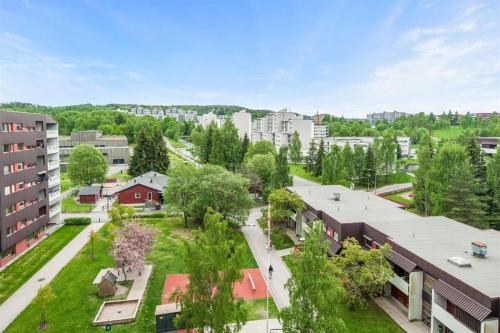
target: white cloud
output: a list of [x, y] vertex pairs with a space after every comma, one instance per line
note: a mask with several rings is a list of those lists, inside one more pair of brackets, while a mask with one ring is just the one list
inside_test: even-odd
[[142, 79], [143, 77], [143, 75], [137, 72], [133, 71], [126, 71], [122, 73], [128, 78], [128, 79], [138, 81]]

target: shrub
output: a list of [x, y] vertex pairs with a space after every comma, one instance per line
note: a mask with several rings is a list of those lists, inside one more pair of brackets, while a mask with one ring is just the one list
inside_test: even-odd
[[70, 217], [64, 219], [64, 224], [67, 225], [87, 225], [91, 223], [91, 218], [89, 217]]
[[162, 218], [166, 217], [166, 214], [162, 212], [157, 212], [149, 214], [134, 215], [135, 218]]

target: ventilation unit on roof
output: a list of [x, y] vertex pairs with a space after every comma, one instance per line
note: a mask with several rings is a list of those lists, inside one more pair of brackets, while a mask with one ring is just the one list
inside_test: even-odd
[[459, 267], [471, 267], [470, 261], [469, 263], [466, 259], [465, 259], [461, 257], [449, 257], [447, 261]]
[[333, 192], [333, 197], [334, 201], [340, 201], [340, 193], [338, 192]]
[[480, 241], [475, 241], [471, 242], [471, 245], [473, 256], [480, 258], [485, 258], [485, 257], [487, 253], [487, 244]]

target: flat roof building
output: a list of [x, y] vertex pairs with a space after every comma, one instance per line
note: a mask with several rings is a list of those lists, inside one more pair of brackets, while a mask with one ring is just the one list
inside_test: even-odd
[[103, 155], [108, 164], [129, 164], [130, 148], [128, 145], [128, 141], [126, 137], [122, 135], [103, 135], [101, 131], [90, 130], [88, 131], [79, 131], [71, 133], [71, 136], [60, 137], [60, 148], [61, 166], [66, 167], [68, 160], [68, 158], [73, 148], [82, 144], [88, 144], [97, 148]]
[[[309, 228], [318, 219], [323, 220], [325, 234], [332, 243], [332, 252], [338, 252], [346, 238], [355, 237], [367, 250], [388, 243], [392, 246], [391, 260], [396, 274], [385, 288], [385, 294], [393, 296], [406, 308], [409, 320], [422, 320], [430, 326], [432, 332], [442, 332], [446, 329], [456, 332], [498, 332], [500, 309], [500, 232], [493, 230], [481, 230], [442, 216], [423, 217], [403, 210], [399, 205], [368, 192], [351, 190], [339, 185], [296, 186], [287, 188], [302, 197], [307, 206], [306, 211], [298, 214], [295, 220], [298, 233]], [[483, 257], [475, 255], [472, 241], [487, 244], [487, 254]]]

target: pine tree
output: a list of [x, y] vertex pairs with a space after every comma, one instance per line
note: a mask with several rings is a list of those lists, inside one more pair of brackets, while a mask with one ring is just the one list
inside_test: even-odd
[[302, 159], [301, 153], [302, 145], [300, 139], [299, 134], [296, 130], [294, 132], [291, 139], [290, 148], [290, 158], [293, 163], [300, 163]]
[[375, 178], [377, 173], [377, 166], [374, 152], [372, 146], [373, 145], [369, 145], [365, 156], [366, 158], [364, 173], [364, 177], [363, 177], [365, 182], [369, 188], [374, 186], [375, 182]]
[[155, 149], [154, 155], [154, 159], [151, 170], [156, 171], [160, 173], [166, 174], [169, 167], [170, 163], [168, 152], [163, 136], [162, 132], [159, 126], [155, 126], [152, 133], [152, 139], [151, 144]]
[[472, 137], [466, 139], [466, 150], [469, 157], [469, 160], [473, 169], [473, 173], [476, 178], [480, 181], [485, 181], [487, 172], [486, 168], [486, 164], [483, 151], [482, 151], [476, 138]]
[[161, 173], [166, 173], [170, 163], [167, 150], [161, 129], [158, 125], [147, 128], [141, 128], [136, 139], [136, 146], [130, 161], [128, 173], [135, 177], [150, 171], [155, 171]]
[[323, 139], [321, 139], [318, 150], [315, 157], [314, 166], [314, 172], [315, 176], [320, 176], [322, 173], [322, 167], [323, 161], [325, 154], [324, 142]]
[[138, 176], [142, 174], [146, 167], [146, 152], [145, 152], [148, 141], [145, 128], [141, 128], [136, 138], [136, 146], [134, 149], [134, 151], [129, 163], [128, 174], [134, 177]]
[[449, 210], [446, 216], [476, 227], [485, 228], [489, 226], [485, 213], [486, 206], [477, 195], [478, 187], [470, 166], [465, 166], [457, 170], [447, 190], [447, 195], [445, 199], [445, 203]]
[[215, 124], [211, 123], [204, 132], [204, 135], [201, 150], [201, 162], [204, 163], [209, 163], [212, 152], [212, 147], [213, 145], [212, 140], [214, 128]]
[[247, 133], [245, 133], [243, 138], [241, 142], [240, 162], [240, 164], [243, 163], [244, 159], [250, 145], [250, 142]]
[[500, 146], [492, 157], [488, 165], [487, 174], [488, 201], [487, 212], [488, 221], [491, 227], [500, 230]]
[[310, 173], [314, 172], [314, 164], [315, 166], [317, 148], [316, 144], [314, 140], [311, 140], [306, 161], [306, 171], [310, 172]]

